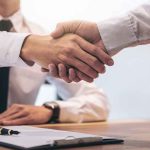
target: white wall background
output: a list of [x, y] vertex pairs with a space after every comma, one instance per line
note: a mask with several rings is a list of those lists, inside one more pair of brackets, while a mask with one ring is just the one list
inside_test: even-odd
[[[110, 119], [114, 119], [145, 118], [150, 118], [150, 78], [150, 45], [145, 46], [141, 46], [136, 48], [129, 49], [121, 52], [121, 53], [114, 57], [115, 62], [115, 66], [111, 68], [107, 68], [107, 73], [104, 75], [99, 77], [96, 81], [97, 86], [103, 88], [107, 94], [110, 100], [111, 108]], [[122, 14], [136, 7], [148, 0], [22, 0], [22, 9], [25, 16], [29, 19], [41, 25], [51, 31], [55, 28], [55, 25], [59, 22], [67, 20], [82, 19], [97, 22], [110, 17]]]

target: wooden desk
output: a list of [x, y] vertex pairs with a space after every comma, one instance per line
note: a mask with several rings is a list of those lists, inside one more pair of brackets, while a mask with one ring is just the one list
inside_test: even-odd
[[[100, 135], [111, 136], [121, 138], [125, 140], [125, 142], [124, 144], [114, 145], [94, 146], [90, 147], [78, 148], [69, 148], [69, 150], [92, 150], [90, 149], [97, 150], [149, 150], [150, 148], [150, 121], [128, 121], [124, 122], [120, 122], [96, 123], [74, 124], [62, 124], [44, 125], [37, 126], [40, 127], [54, 129], [71, 131], [75, 131], [79, 132], [95, 134]], [[1, 148], [0, 146], [0, 150], [9, 150], [11, 149]]]

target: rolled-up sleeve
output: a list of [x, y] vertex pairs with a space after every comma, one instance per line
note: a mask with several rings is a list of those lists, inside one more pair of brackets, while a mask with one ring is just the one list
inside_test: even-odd
[[24, 33], [10, 33], [3, 31], [5, 32], [0, 32], [0, 66], [2, 67], [7, 66], [24, 65], [25, 65], [25, 64], [21, 58], [19, 57], [23, 42], [24, 42], [24, 39], [30, 34]]
[[64, 81], [57, 79], [51, 78], [51, 82], [55, 84], [57, 88], [58, 92], [58, 94], [65, 100], [63, 101], [56, 101], [60, 107], [60, 112], [59, 121], [62, 122], [71, 122], [78, 123], [85, 122], [102, 121], [106, 120], [108, 116], [109, 112], [109, 106], [107, 97], [102, 90], [97, 88], [92, 84], [87, 83], [83, 82], [77, 83], [65, 83]]
[[121, 50], [127, 47], [133, 46], [135, 45], [146, 44], [150, 43], [150, 3], [143, 5], [133, 11], [129, 12], [127, 15], [120, 17], [115, 18], [100, 22], [97, 24], [101, 35], [101, 37], [107, 50], [108, 50], [109, 54], [113, 55], [120, 51]]

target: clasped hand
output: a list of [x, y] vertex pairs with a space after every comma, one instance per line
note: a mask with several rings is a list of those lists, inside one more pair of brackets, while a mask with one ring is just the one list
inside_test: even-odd
[[71, 81], [78, 82], [84, 80], [88, 82], [92, 82], [95, 78], [97, 78], [99, 73], [104, 73], [105, 71], [105, 64], [111, 67], [114, 63], [112, 59], [108, 54], [106, 50], [102, 40], [97, 26], [96, 23], [81, 21], [73, 21], [69, 22], [59, 23], [56, 28], [54, 32], [51, 34], [53, 38], [57, 39], [66, 35], [69, 33], [73, 33], [77, 35], [79, 35], [75, 37], [73, 41], [79, 46], [75, 46], [74, 49], [68, 47], [67, 49], [61, 51], [65, 54], [67, 52], [68, 59], [72, 62], [70, 65], [65, 65], [70, 63], [67, 62], [69, 61], [65, 61], [65, 63], [60, 63], [57, 65], [53, 63], [49, 65], [49, 69], [51, 76], [63, 79], [67, 82], [73, 82]]
[[29, 64], [37, 63], [43, 68], [47, 69], [47, 71], [51, 70], [50, 71], [51, 76], [63, 79], [67, 82], [71, 82], [73, 81], [78, 82], [82, 80], [89, 82], [93, 82], [94, 79], [98, 77], [99, 73], [105, 73], [105, 64], [110, 66], [114, 63], [112, 59], [108, 54], [106, 50], [102, 40], [97, 26], [95, 23], [80, 21], [74, 21], [72, 22], [67, 22], [58, 24], [56, 30], [50, 35], [43, 36], [35, 35], [31, 35], [27, 37], [22, 47], [21, 51], [20, 56], [23, 60]]

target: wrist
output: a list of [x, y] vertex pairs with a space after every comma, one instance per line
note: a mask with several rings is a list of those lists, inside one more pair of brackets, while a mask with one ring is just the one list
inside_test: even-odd
[[51, 117], [50, 117], [48, 122], [50, 123], [53, 122], [55, 123], [59, 121], [60, 108], [58, 104], [57, 103], [53, 101], [54, 102], [47, 102], [43, 104], [44, 107], [52, 111], [52, 113]]
[[43, 112], [46, 112], [44, 113], [46, 118], [47, 118], [44, 123], [48, 123], [51, 118], [52, 118], [53, 114], [53, 110], [51, 109], [46, 108], [45, 106], [40, 106], [43, 108]]
[[22, 59], [29, 63], [37, 63], [43, 67], [46, 68], [48, 68], [48, 65], [51, 60], [54, 57], [50, 57], [51, 55], [51, 49], [52, 51], [51, 45], [52, 37], [50, 36], [31, 35], [26, 38], [22, 47], [21, 54], [20, 54]]
[[29, 65], [33, 65], [34, 63], [33, 59], [32, 58], [32, 54], [33, 56], [32, 52], [33, 54], [32, 47], [32, 40], [33, 36], [32, 38], [33, 35], [30, 35], [26, 37], [23, 43], [21, 50], [20, 57]]

